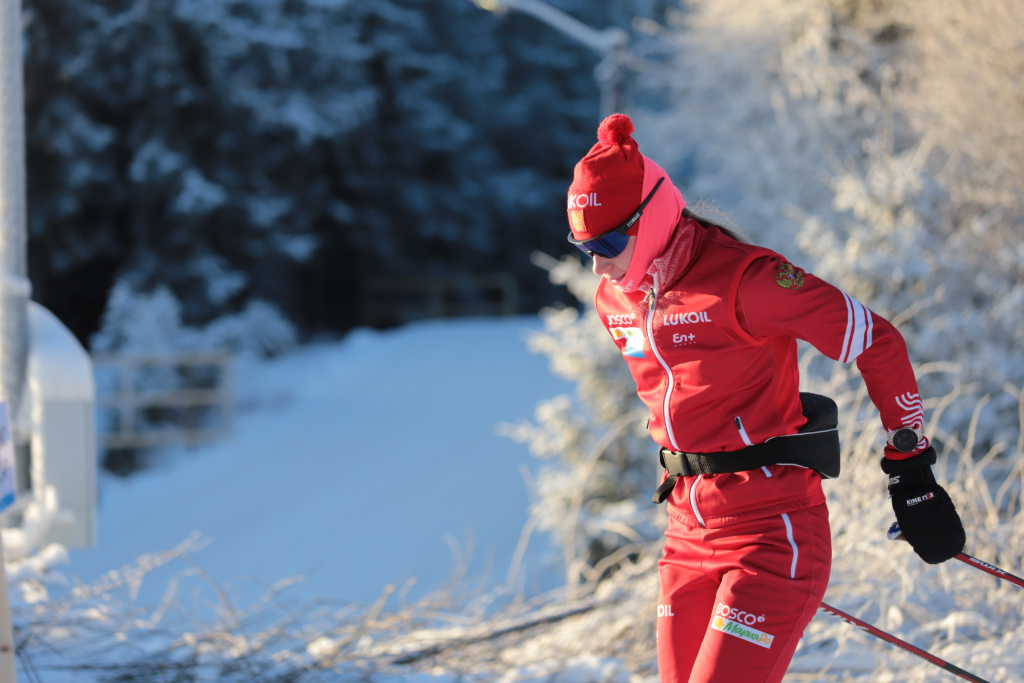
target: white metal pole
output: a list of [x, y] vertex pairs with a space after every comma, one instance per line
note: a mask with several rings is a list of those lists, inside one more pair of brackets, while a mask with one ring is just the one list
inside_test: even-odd
[[24, 420], [21, 410], [28, 350], [27, 305], [31, 289], [27, 274], [27, 258], [25, 140], [21, 0], [0, 0], [0, 398], [7, 401], [16, 434]]
[[[26, 208], [24, 101], [22, 61], [22, 28], [20, 0], [0, 0], [0, 399], [5, 399], [11, 408], [12, 430], [16, 435], [21, 417], [22, 394], [24, 387], [28, 348], [28, 301], [31, 289], [27, 276]], [[0, 683], [16, 683], [15, 653], [1, 534], [0, 535]]]
[[15, 663], [16, 655], [11, 618], [6, 575], [4, 568], [4, 553], [2, 535], [0, 533], [0, 683], [16, 683], [16, 670]]
[[483, 9], [491, 11], [501, 8], [516, 10], [530, 15], [602, 55], [602, 59], [595, 69], [594, 75], [601, 92], [601, 115], [606, 116], [619, 111], [621, 104], [619, 100], [623, 66], [630, 37], [624, 30], [614, 27], [601, 30], [595, 29], [541, 0], [471, 0]]

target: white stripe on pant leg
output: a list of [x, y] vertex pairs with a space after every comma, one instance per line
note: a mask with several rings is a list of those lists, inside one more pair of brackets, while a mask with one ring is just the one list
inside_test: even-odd
[[786, 527], [787, 537], [793, 552], [793, 557], [791, 565], [791, 578], [795, 578], [797, 566], [799, 551], [794, 539], [792, 525], [787, 513], [782, 513], [782, 518]]

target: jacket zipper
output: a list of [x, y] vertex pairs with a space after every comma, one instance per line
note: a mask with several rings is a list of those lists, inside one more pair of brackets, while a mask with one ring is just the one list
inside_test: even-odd
[[[647, 336], [654, 356], [666, 374], [667, 386], [663, 403], [663, 418], [669, 440], [673, 450], [679, 451], [672, 427], [669, 410], [671, 397], [674, 387], [674, 379], [670, 368], [661, 355], [655, 343], [653, 323], [657, 300], [658, 276], [653, 274], [653, 285], [647, 296], [649, 300], [649, 308], [646, 321]], [[703, 476], [699, 474], [690, 481], [689, 498], [692, 511], [700, 527], [707, 528], [696, 502], [696, 486]]]
[[745, 445], [750, 446], [754, 445], [747, 433], [740, 417], [734, 417], [734, 422], [739, 431], [741, 437]]
[[653, 320], [656, 307], [658, 283], [658, 275], [653, 274], [653, 285], [647, 296], [650, 300], [646, 323], [647, 335], [653, 354], [666, 374], [667, 384], [663, 405], [663, 418], [669, 440], [673, 450], [678, 451], [680, 450], [676, 442], [671, 423], [669, 411], [670, 401], [674, 386], [673, 376], [670, 368], [661, 355], [656, 345], [653, 330]]
[[[746, 446], [752, 446], [754, 445], [747, 432], [746, 431], [741, 419], [738, 415], [734, 417], [734, 422], [738, 430], [743, 441]], [[766, 466], [762, 466], [761, 469], [767, 478], [771, 478], [773, 476], [770, 470]]]

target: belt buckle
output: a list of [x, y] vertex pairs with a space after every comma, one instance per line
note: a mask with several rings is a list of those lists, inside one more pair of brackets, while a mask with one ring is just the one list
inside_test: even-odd
[[688, 461], [685, 457], [684, 453], [672, 451], [662, 448], [660, 454], [663, 467], [672, 475], [683, 476], [692, 476], [693, 472]]

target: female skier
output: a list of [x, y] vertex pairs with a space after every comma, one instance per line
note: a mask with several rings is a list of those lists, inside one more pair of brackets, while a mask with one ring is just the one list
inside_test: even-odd
[[798, 392], [797, 338], [806, 340], [834, 361], [856, 361], [888, 437], [882, 462], [894, 511], [905, 538], [925, 562], [941, 563], [962, 551], [966, 537], [955, 507], [930, 471], [937, 455], [923, 432], [923, 408], [903, 337], [893, 326], [852, 297], [767, 249], [749, 244], [730, 231], [693, 215], [664, 170], [638, 150], [630, 118], [616, 113], [599, 124], [598, 141], [576, 166], [568, 197], [569, 241], [593, 258], [593, 271], [602, 278], [595, 295], [596, 310], [627, 364], [650, 415], [649, 432], [659, 447], [665, 475], [654, 501], [668, 500], [668, 524], [661, 562], [656, 654], [663, 683], [780, 681], [826, 590], [831, 566], [830, 530], [821, 477], [839, 474], [835, 404], [830, 399]]

